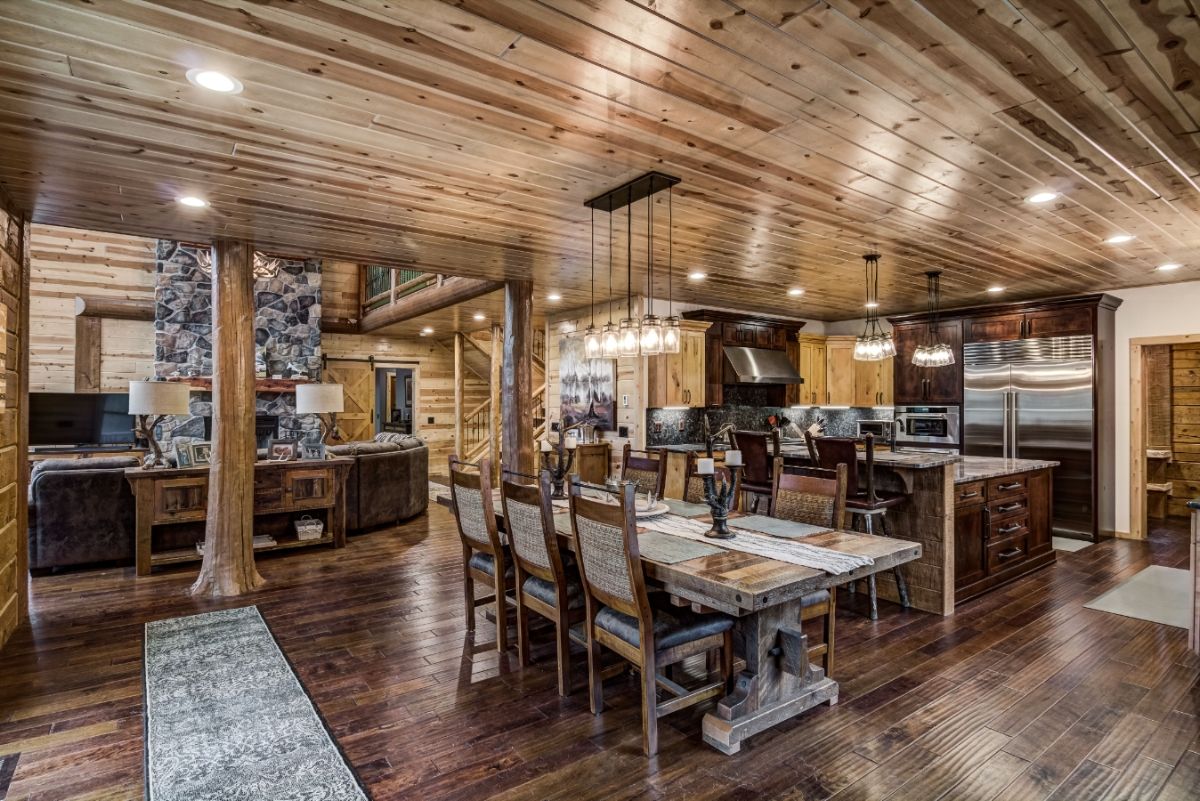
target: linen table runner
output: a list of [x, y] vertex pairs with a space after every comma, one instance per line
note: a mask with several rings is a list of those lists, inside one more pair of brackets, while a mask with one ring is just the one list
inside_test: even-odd
[[711, 527], [708, 523], [684, 518], [673, 515], [664, 516], [639, 522], [639, 528], [702, 542], [721, 548], [743, 552], [800, 566], [823, 570], [833, 575], [843, 574], [874, 563], [871, 557], [843, 552], [737, 528], [729, 527], [737, 535], [732, 539], [710, 539], [703, 535]]

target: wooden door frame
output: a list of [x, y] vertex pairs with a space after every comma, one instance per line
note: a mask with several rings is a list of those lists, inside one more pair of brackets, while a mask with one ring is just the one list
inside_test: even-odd
[[1200, 333], [1183, 335], [1130, 338], [1129, 366], [1130, 380], [1130, 503], [1129, 538], [1139, 540], [1147, 539], [1146, 450], [1146, 404], [1144, 380], [1144, 348], [1150, 346], [1200, 343]]

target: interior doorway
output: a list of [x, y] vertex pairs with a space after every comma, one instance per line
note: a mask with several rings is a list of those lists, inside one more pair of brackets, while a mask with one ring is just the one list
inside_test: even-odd
[[416, 394], [416, 370], [411, 367], [380, 367], [375, 372], [375, 433], [390, 432], [412, 435], [416, 433], [416, 418], [414, 413]]
[[1130, 500], [1130, 536], [1136, 539], [1146, 539], [1150, 532], [1178, 532], [1185, 537], [1189, 528], [1186, 500], [1200, 496], [1200, 334], [1131, 339]]

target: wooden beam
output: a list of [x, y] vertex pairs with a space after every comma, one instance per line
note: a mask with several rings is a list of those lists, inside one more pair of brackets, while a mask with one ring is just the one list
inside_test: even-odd
[[464, 429], [465, 370], [464, 357], [464, 335], [460, 332], [455, 332], [453, 350], [454, 358], [454, 397], [455, 419], [455, 452], [459, 454], [461, 458], [467, 458], [463, 437]]
[[254, 565], [253, 523], [255, 448], [255, 374], [253, 247], [244, 241], [220, 239], [214, 243], [212, 252], [213, 364], [212, 420], [213, 428], [204, 555], [199, 575], [191, 590], [192, 594], [217, 597], [234, 596], [257, 590], [265, 583]]
[[536, 471], [533, 448], [533, 421], [534, 413], [532, 392], [533, 344], [532, 317], [532, 282], [527, 280], [516, 280], [505, 283], [505, 321], [503, 335], [502, 406], [503, 452], [507, 468], [530, 475]]
[[93, 296], [75, 296], [75, 316], [82, 317], [151, 321], [155, 318], [155, 302], [151, 300], [140, 300], [112, 298]]
[[101, 388], [101, 347], [102, 329], [100, 317], [86, 316], [77, 316], [75, 322], [75, 344], [74, 377], [75, 393], [98, 393]]
[[493, 470], [493, 477], [498, 479], [501, 464], [502, 422], [502, 399], [501, 395], [502, 383], [502, 349], [503, 331], [499, 324], [492, 323], [491, 330], [490, 378], [489, 385], [490, 402], [489, 417], [489, 456]]
[[383, 327], [408, 320], [461, 303], [503, 288], [504, 283], [489, 280], [457, 277], [450, 277], [439, 285], [429, 287], [404, 297], [397, 302], [369, 312], [362, 317], [359, 328], [361, 333], [367, 333]]

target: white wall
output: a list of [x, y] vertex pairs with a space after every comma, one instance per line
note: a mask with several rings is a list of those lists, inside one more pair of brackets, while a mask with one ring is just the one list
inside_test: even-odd
[[1108, 293], [1124, 300], [1115, 315], [1115, 377], [1116, 395], [1114, 407], [1116, 476], [1115, 523], [1118, 530], [1126, 533], [1130, 531], [1130, 349], [1130, 338], [1192, 334], [1200, 334], [1200, 280], [1159, 286], [1117, 290]]

